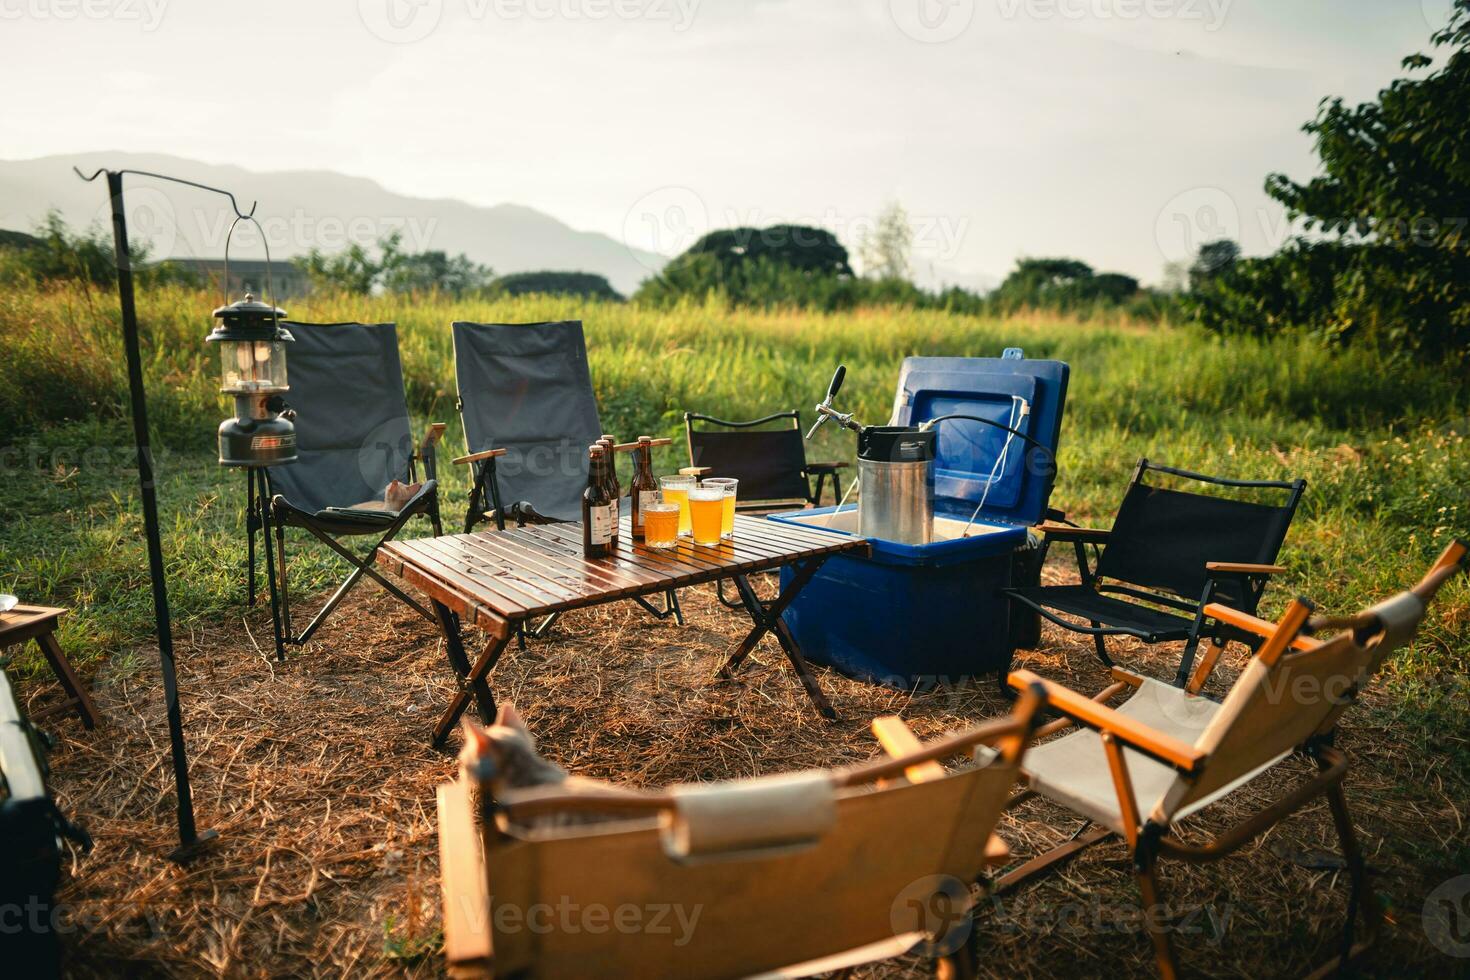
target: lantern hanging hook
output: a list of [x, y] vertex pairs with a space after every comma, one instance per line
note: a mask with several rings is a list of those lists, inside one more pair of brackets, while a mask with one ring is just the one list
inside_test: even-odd
[[[77, 176], [87, 182], [91, 182], [104, 173], [121, 175], [130, 174], [179, 184], [222, 195], [228, 199], [235, 216], [226, 239], [223, 282], [226, 303], [228, 300], [228, 271], [230, 238], [236, 225], [244, 219], [254, 223], [261, 233], [266, 255], [266, 285], [272, 307], [276, 307], [277, 303], [271, 279], [271, 263], [268, 244], [263, 228], [254, 216], [259, 201], [253, 201], [248, 211], [242, 211], [233, 193], [227, 190], [185, 179], [154, 172], [132, 169], [111, 170], [104, 167], [98, 168], [89, 175], [74, 165], [72, 169]], [[272, 315], [279, 324], [279, 312]]]

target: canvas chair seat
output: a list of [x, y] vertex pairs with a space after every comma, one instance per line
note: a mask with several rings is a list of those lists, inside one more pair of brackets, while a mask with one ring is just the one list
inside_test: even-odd
[[1193, 625], [1192, 618], [1166, 612], [1104, 594], [1084, 585], [1067, 585], [1011, 589], [1007, 594], [1041, 611], [1048, 610], [1100, 623], [1109, 630], [1136, 636], [1150, 643], [1188, 639]]
[[289, 526], [306, 527], [316, 526], [334, 535], [345, 535], [378, 533], [405, 515], [412, 515], [426, 510], [437, 489], [436, 481], [425, 481], [418, 492], [399, 509], [391, 509], [384, 505], [376, 509], [344, 506], [312, 510], [295, 506], [283, 495], [276, 495], [272, 502], [273, 517]]
[[[1101, 737], [1092, 729], [1083, 728], [1031, 749], [1024, 762], [1029, 788], [1120, 834], [1125, 831], [1117, 793], [1108, 765]], [[1146, 677], [1130, 699], [1118, 707], [1117, 712], [1188, 744], [1193, 745], [1222, 708], [1218, 702]], [[1163, 799], [1178, 790], [1182, 778], [1177, 771], [1129, 748], [1124, 750], [1139, 811], [1150, 814]], [[1173, 820], [1181, 819], [1234, 791], [1290, 754], [1288, 750], [1173, 814]]]

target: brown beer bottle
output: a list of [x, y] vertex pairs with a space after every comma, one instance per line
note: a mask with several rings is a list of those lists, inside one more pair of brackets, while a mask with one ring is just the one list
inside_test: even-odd
[[596, 444], [589, 447], [590, 461], [588, 483], [583, 495], [582, 506], [583, 549], [585, 558], [600, 559], [609, 557], [612, 553], [612, 527], [610, 503], [607, 493], [606, 461], [603, 445]]
[[616, 552], [619, 535], [620, 501], [620, 485], [617, 477], [615, 439], [611, 434], [603, 434], [600, 441], [605, 450], [606, 475], [606, 489], [612, 511], [612, 550]]
[[658, 485], [652, 471], [651, 461], [652, 437], [640, 435], [635, 456], [634, 474], [630, 486], [631, 525], [633, 538], [643, 540], [645, 532], [643, 514], [645, 506], [657, 501]]

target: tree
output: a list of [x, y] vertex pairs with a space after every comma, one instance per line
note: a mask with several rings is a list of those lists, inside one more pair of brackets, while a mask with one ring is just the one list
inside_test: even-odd
[[396, 230], [378, 240], [379, 257], [375, 259], [362, 245], [354, 243], [342, 252], [329, 255], [314, 247], [305, 257], [293, 259], [293, 263], [305, 272], [315, 288], [366, 294], [380, 288], [387, 292], [401, 294], [434, 291], [456, 296], [482, 291], [493, 281], [493, 271], [488, 267], [475, 263], [463, 254], [452, 257], [441, 251], [410, 253], [401, 251], [402, 233]]
[[494, 292], [515, 296], [530, 294], [562, 295], [619, 302], [624, 299], [603, 276], [584, 272], [536, 271], [510, 274], [495, 280], [491, 287]]
[[784, 304], [817, 306], [828, 310], [853, 303], [852, 274], [847, 251], [829, 230], [799, 225], [777, 225], [762, 229], [743, 227], [711, 231], [640, 286], [634, 298], [637, 302], [668, 306], [682, 297], [703, 298], [714, 293], [738, 304], [769, 306]]
[[[117, 267], [113, 235], [95, 226], [78, 234], [69, 229], [58, 211], [51, 210], [29, 236], [22, 233], [9, 233], [0, 245], [0, 281], [28, 280], [37, 283], [61, 280], [78, 280], [102, 286], [115, 284]], [[141, 285], [157, 285], [167, 283], [199, 285], [199, 277], [172, 261], [147, 264], [148, 247], [130, 242], [129, 255], [135, 280]]]
[[881, 279], [908, 279], [910, 271], [910, 256], [913, 237], [907, 214], [897, 201], [886, 206], [879, 215], [875, 227], [871, 232], [864, 230], [859, 247], [859, 251], [865, 277]]
[[[1389, 352], [1410, 351], [1425, 357], [1467, 358], [1470, 340], [1470, 167], [1466, 165], [1465, 134], [1470, 128], [1470, 0], [1455, 0], [1449, 25], [1430, 37], [1442, 56], [1437, 69], [1421, 76], [1396, 79], [1375, 100], [1349, 108], [1339, 97], [1324, 100], [1315, 119], [1303, 128], [1314, 137], [1321, 175], [1300, 183], [1278, 173], [1268, 176], [1265, 189], [1328, 248], [1302, 236], [1266, 260], [1243, 260], [1209, 287], [1194, 305], [1201, 321], [1220, 330], [1304, 327], [1332, 343], [1367, 342]], [[1429, 56], [1414, 53], [1401, 62], [1411, 76], [1437, 65]], [[1273, 306], [1266, 310], [1248, 292], [1270, 282]], [[1259, 314], [1235, 323], [1220, 313], [1245, 306]], [[1306, 290], [1297, 296], [1286, 295], [1292, 287]]]
[[1209, 281], [1217, 276], [1227, 274], [1239, 259], [1241, 254], [1238, 244], [1231, 239], [1220, 239], [1202, 244], [1188, 271], [1188, 281], [1191, 289], [1199, 290]]

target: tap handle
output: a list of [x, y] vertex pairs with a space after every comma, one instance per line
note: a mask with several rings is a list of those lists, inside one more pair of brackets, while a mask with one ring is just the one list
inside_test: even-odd
[[843, 383], [846, 371], [845, 365], [839, 365], [836, 370], [832, 378], [826, 395], [825, 402], [830, 404], [838, 393]]

